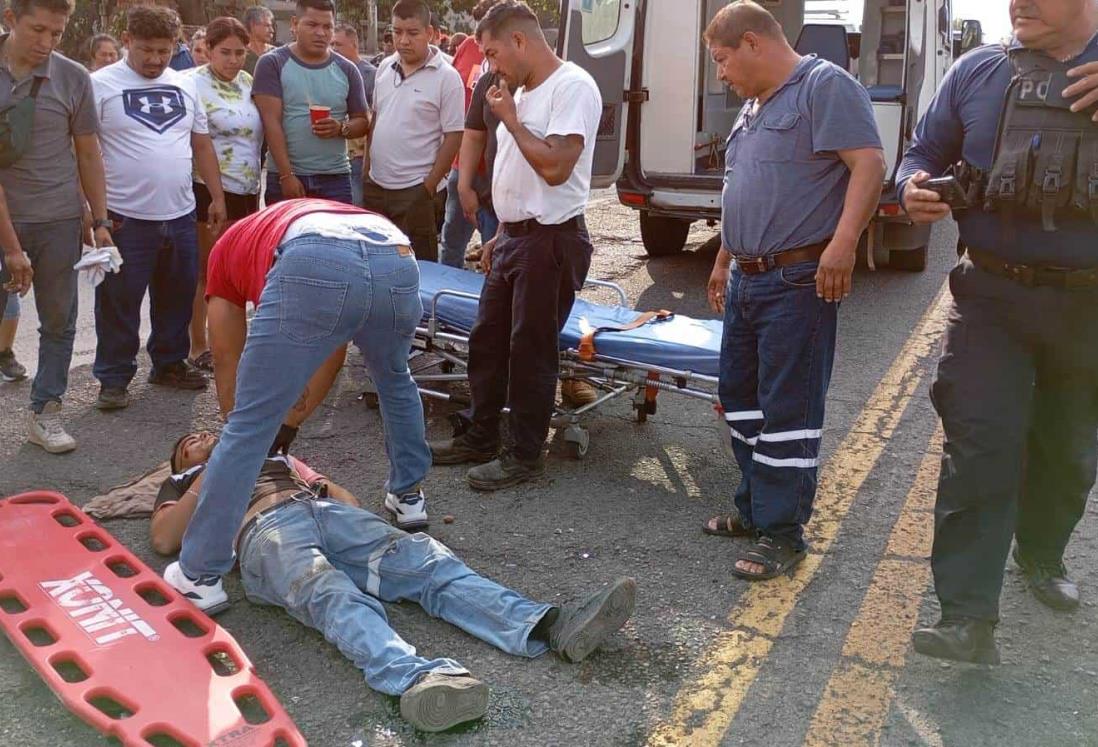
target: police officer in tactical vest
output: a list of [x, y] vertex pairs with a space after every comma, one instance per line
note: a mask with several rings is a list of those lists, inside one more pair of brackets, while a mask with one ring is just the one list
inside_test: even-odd
[[[934, 222], [953, 214], [958, 221], [964, 255], [950, 275], [953, 303], [932, 398], [944, 425], [945, 443], [937, 500], [932, 565], [942, 616], [938, 625], [914, 632], [915, 649], [924, 655], [980, 663], [1000, 661], [994, 638], [1003, 573], [1013, 536], [1016, 540], [1013, 555], [1038, 599], [1052, 608], [1069, 610], [1079, 606], [1079, 593], [1063, 566], [1063, 553], [1095, 480], [1098, 425], [1098, 114], [1098, 0], [1010, 0], [1014, 37], [1009, 43], [981, 47], [956, 61], [917, 131], [914, 144], [903, 160], [898, 181], [904, 205], [915, 222]], [[955, 174], [958, 189], [952, 191], [939, 178]]]

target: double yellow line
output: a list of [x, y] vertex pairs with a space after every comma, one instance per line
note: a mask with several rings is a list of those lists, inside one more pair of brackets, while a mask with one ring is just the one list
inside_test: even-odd
[[[736, 716], [802, 591], [814, 578], [823, 559], [835, 541], [843, 521], [865, 481], [881, 457], [928, 370], [944, 332], [950, 297], [945, 285], [864, 407], [853, 427], [821, 473], [813, 518], [805, 533], [812, 549], [793, 576], [750, 586], [726, 617], [730, 630], [721, 634], [696, 665], [696, 678], [684, 685], [676, 695], [669, 719], [655, 727], [647, 742], [650, 747], [702, 747], [719, 744]], [[821, 739], [828, 736], [824, 728], [837, 722], [825, 697], [813, 723]], [[918, 483], [926, 481], [935, 464], [929, 455], [920, 468]], [[841, 696], [841, 681], [828, 691]], [[830, 744], [851, 744], [841, 740]]]

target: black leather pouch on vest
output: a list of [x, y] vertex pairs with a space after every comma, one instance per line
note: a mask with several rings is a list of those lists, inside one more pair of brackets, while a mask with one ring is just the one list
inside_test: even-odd
[[984, 210], [1039, 217], [1046, 232], [1056, 231], [1056, 216], [1079, 211], [1098, 220], [1098, 132], [1086, 112], [1070, 112], [1071, 101], [1061, 93], [1072, 81], [1066, 74], [1068, 66], [1033, 50], [1015, 49], [1008, 53], [1016, 74], [1008, 89], [998, 134], [993, 162], [984, 191]]

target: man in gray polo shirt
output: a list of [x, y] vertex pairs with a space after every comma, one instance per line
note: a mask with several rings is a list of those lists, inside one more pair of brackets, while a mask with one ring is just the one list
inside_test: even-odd
[[[72, 451], [77, 444], [65, 431], [60, 420], [61, 400], [66, 391], [77, 317], [77, 277], [72, 266], [81, 258], [82, 220], [87, 208], [98, 246], [114, 244], [108, 230], [104, 170], [97, 135], [98, 124], [89, 74], [82, 66], [53, 51], [73, 10], [72, 0], [11, 0], [11, 7], [4, 11], [4, 22], [11, 32], [0, 37], [0, 109], [34, 95], [33, 131], [26, 152], [13, 164], [0, 170], [0, 179], [21, 244], [33, 264], [35, 301], [40, 322], [39, 360], [31, 394], [31, 406], [28, 421], [28, 440], [52, 453]], [[0, 309], [6, 304], [6, 294], [0, 288]]]
[[410, 237], [418, 259], [436, 261], [438, 257], [438, 224], [436, 218], [436, 200], [459, 148], [464, 128], [464, 89], [460, 76], [437, 48], [428, 44], [431, 37], [431, 11], [423, 0], [400, 0], [393, 8], [393, 32], [397, 53], [381, 61], [376, 77], [373, 106], [375, 117], [370, 141], [368, 178], [363, 189], [363, 207], [387, 216]]
[[725, 315], [719, 393], [742, 478], [731, 513], [713, 518], [704, 528], [710, 534], [753, 537], [753, 543], [738, 554], [732, 573], [749, 580], [769, 579], [787, 572], [806, 555], [803, 533], [814, 500], [825, 403], [836, 343], [838, 303], [849, 294], [857, 244], [879, 201], [886, 167], [868, 92], [845, 71], [814, 56], [800, 57], [789, 45], [779, 24], [767, 10], [748, 0], [740, 0], [720, 9], [704, 36], [721, 78], [746, 102], [727, 142], [722, 221], [722, 245], [708, 286], [709, 302]]

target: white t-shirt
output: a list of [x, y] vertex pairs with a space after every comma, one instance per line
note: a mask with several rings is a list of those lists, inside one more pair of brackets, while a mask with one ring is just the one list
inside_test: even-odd
[[493, 205], [498, 218], [504, 222], [518, 222], [533, 218], [543, 225], [559, 224], [584, 212], [589, 195], [595, 142], [602, 109], [602, 99], [596, 84], [588, 73], [573, 63], [567, 61], [547, 79], [531, 91], [520, 89], [515, 94], [518, 116], [523, 125], [537, 137], [579, 135], [584, 138], [584, 149], [567, 181], [559, 186], [550, 186], [529, 164], [506, 126], [501, 123], [497, 129], [498, 148], [493, 171]]
[[123, 60], [94, 72], [92, 77], [96, 107], [100, 122], [99, 136], [105, 164], [108, 206], [110, 210], [131, 218], [157, 221], [170, 220], [186, 215], [195, 209], [192, 181], [192, 160], [191, 133], [208, 134], [207, 115], [197, 96], [195, 78], [168, 68], [156, 80], [142, 77]]
[[367, 242], [379, 246], [409, 246], [411, 242], [408, 237], [389, 220], [383, 216], [371, 213], [357, 214], [338, 214], [318, 212], [306, 215], [293, 222], [282, 237], [281, 246], [304, 235], [318, 235], [326, 238]]

